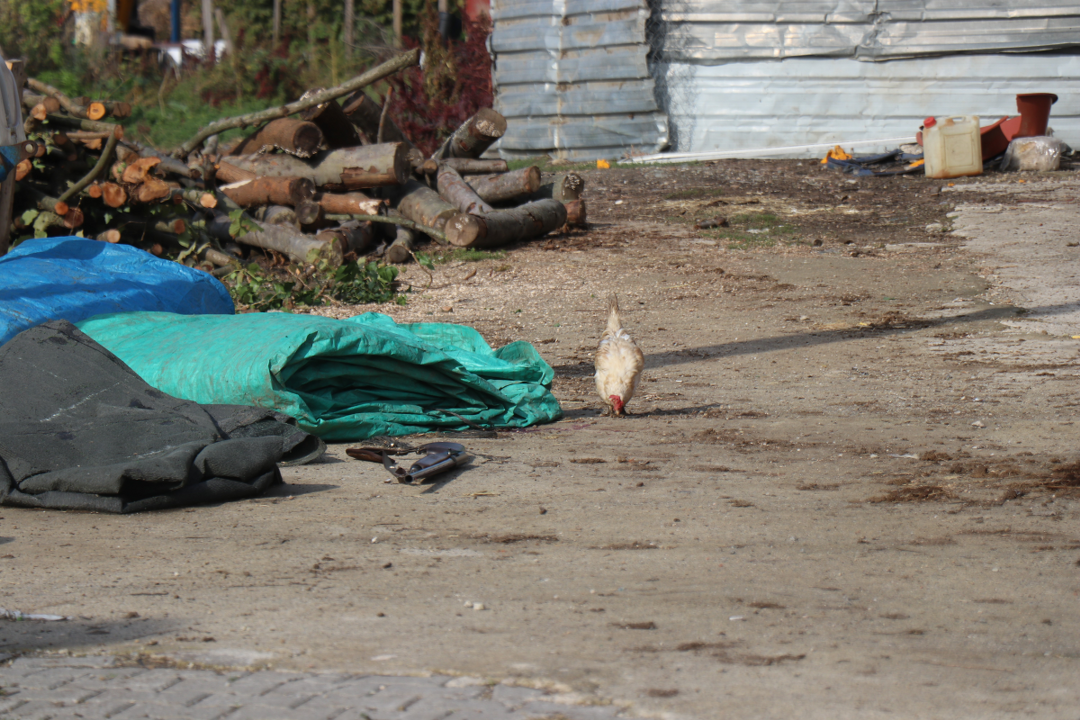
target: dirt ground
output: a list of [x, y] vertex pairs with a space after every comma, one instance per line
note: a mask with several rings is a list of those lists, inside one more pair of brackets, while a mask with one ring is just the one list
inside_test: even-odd
[[[478, 456], [472, 466], [426, 488], [387, 484], [381, 467], [351, 460], [337, 444], [320, 464], [283, 470], [288, 484], [264, 499], [129, 517], [0, 509], [0, 607], [77, 616], [71, 623], [0, 623], [0, 650], [120, 654], [182, 663], [407, 674], [438, 671], [546, 687], [572, 701], [625, 704], [630, 715], [678, 718], [1076, 718], [1080, 700], [1080, 470], [1077, 436], [1080, 324], [1080, 172], [992, 175], [949, 183], [918, 178], [853, 178], [805, 161], [726, 161], [704, 165], [585, 171], [591, 227], [509, 250], [505, 257], [437, 265], [432, 278], [413, 265], [404, 275], [417, 289], [405, 307], [378, 308], [399, 319], [473, 324], [496, 346], [519, 338], [533, 342], [556, 370], [555, 391], [566, 412], [560, 423], [464, 441]], [[593, 388], [591, 360], [610, 293], [618, 292], [626, 325], [646, 354], [645, 378], [628, 418], [601, 417]], [[728, 225], [702, 231], [694, 223], [719, 216]], [[348, 315], [371, 308], [331, 308], [322, 313]]]

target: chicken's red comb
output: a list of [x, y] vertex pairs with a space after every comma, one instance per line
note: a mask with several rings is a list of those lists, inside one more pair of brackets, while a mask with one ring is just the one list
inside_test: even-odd
[[609, 398], [612, 402], [613, 407], [616, 413], [621, 413], [624, 407], [624, 401], [617, 395], [610, 395]]

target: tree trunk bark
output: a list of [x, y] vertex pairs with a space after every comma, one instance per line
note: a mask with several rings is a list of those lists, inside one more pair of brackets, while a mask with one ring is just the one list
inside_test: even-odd
[[[449, 158], [435, 164], [436, 169], [439, 164], [445, 165], [452, 168], [462, 175], [470, 175], [504, 173], [509, 172], [508, 163], [504, 160], [487, 160], [464, 158]], [[431, 170], [428, 174], [435, 171]]]
[[225, 52], [234, 57], [234, 47], [232, 41], [231, 34], [228, 28], [223, 11], [219, 8], [215, 8], [215, 18], [221, 32], [221, 36], [225, 43]]
[[302, 177], [262, 177], [252, 180], [245, 180], [220, 187], [220, 191], [242, 207], [247, 207], [270, 204], [296, 206], [306, 200], [310, 200], [315, 195], [315, 185], [310, 179]]
[[[482, 248], [497, 247], [541, 236], [558, 228], [565, 224], [567, 215], [565, 206], [557, 200], [541, 200], [511, 209], [495, 211], [485, 216], [458, 216], [446, 225], [447, 240], [452, 244], [459, 247]], [[470, 227], [469, 223], [461, 222], [462, 218], [470, 218], [478, 222], [475, 227]]]
[[343, 260], [343, 249], [339, 240], [321, 242], [283, 226], [266, 225], [260, 230], [249, 232], [237, 238], [238, 242], [276, 251], [286, 255], [296, 262], [313, 263], [323, 259], [333, 266], [340, 266]]
[[398, 226], [396, 229], [396, 235], [394, 241], [388, 248], [386, 252], [386, 260], [391, 263], [398, 264], [406, 262], [409, 260], [416, 245], [417, 233], [410, 229]]
[[221, 161], [218, 165], [215, 174], [216, 178], [227, 183], [233, 183], [245, 180], [254, 180], [259, 176], [252, 172], [243, 170], [225, 161]]
[[304, 120], [314, 123], [322, 131], [324, 140], [330, 149], [360, 146], [360, 138], [355, 128], [346, 116], [337, 100], [332, 100], [301, 112], [300, 117]]
[[488, 203], [498, 203], [516, 199], [522, 196], [533, 194], [540, 188], [541, 174], [538, 167], [533, 166], [514, 171], [490, 175], [477, 175], [469, 177], [468, 184], [478, 196]]
[[431, 227], [438, 230], [443, 230], [449, 220], [459, 215], [458, 209], [441, 198], [436, 191], [410, 178], [403, 186], [397, 204], [397, 210], [402, 216], [419, 224]]
[[326, 219], [326, 215], [323, 209], [318, 203], [311, 201], [304, 201], [296, 205], [294, 209], [297, 217], [302, 226], [314, 226], [319, 229], [326, 226], [330, 223]]
[[315, 239], [322, 241], [326, 241], [337, 238], [346, 252], [350, 252], [360, 256], [365, 254], [375, 245], [375, 235], [371, 222], [350, 221], [342, 224], [336, 228], [328, 228], [319, 232]]
[[287, 155], [280, 154], [251, 157], [230, 158], [228, 164], [261, 177], [308, 177], [319, 187], [331, 190], [351, 190], [404, 183], [411, 173], [406, 146], [401, 143], [387, 143], [380, 145], [374, 145], [325, 151], [306, 161]]
[[291, 227], [299, 231], [300, 225], [295, 210], [291, 207], [276, 205], [272, 205], [259, 209], [255, 214], [255, 219], [264, 225], [278, 225]]
[[268, 147], [280, 149], [302, 158], [309, 158], [316, 152], [324, 139], [322, 131], [315, 123], [291, 118], [281, 118], [270, 122], [260, 130], [237, 144], [230, 152], [230, 156], [240, 156], [254, 154]]
[[496, 141], [504, 135], [507, 125], [505, 118], [491, 108], [482, 108], [454, 132], [443, 144], [432, 157], [439, 160], [450, 158], [478, 158]]
[[353, 214], [378, 215], [385, 201], [373, 199], [362, 193], [357, 192], [346, 194], [339, 194], [321, 193], [314, 198], [324, 209], [329, 214], [355, 215]]
[[573, 200], [565, 203], [567, 214], [567, 224], [571, 226], [582, 227], [587, 226], [587, 220], [586, 201], [583, 199]]
[[438, 194], [463, 213], [472, 214], [483, 214], [492, 212], [493, 208], [464, 181], [459, 173], [447, 166], [441, 166], [437, 176]]
[[[381, 106], [369, 97], [365, 91], [361, 90], [346, 99], [342, 110], [347, 119], [370, 139], [375, 139], [378, 134], [382, 110]], [[383, 134], [385, 142], [403, 142], [408, 144], [410, 148], [415, 146], [397, 126], [391, 118], [387, 118], [383, 130]]]

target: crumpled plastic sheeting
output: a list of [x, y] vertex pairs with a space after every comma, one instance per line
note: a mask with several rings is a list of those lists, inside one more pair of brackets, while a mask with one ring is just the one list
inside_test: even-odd
[[137, 248], [74, 237], [55, 237], [28, 240], [0, 259], [0, 346], [20, 332], [48, 321], [62, 319], [74, 323], [99, 314], [145, 310], [192, 314], [233, 314], [233, 301], [224, 286], [209, 274], [157, 257]]
[[522, 427], [560, 419], [562, 410], [550, 390], [554, 372], [529, 343], [519, 341], [493, 351], [477, 331], [467, 326], [433, 323], [397, 325], [389, 316], [371, 312], [345, 320], [286, 313], [186, 316], [163, 313], [130, 313], [92, 318], [79, 324], [81, 329], [118, 356], [150, 384], [168, 394], [206, 404], [246, 404], [275, 409], [297, 419], [299, 427], [330, 441], [359, 441], [373, 436], [469, 429], [467, 421], [483, 428]]
[[200, 405], [170, 396], [148, 385], [120, 360], [66, 321], [53, 321], [27, 330], [0, 348], [0, 505], [124, 513], [254, 497], [282, 480], [276, 463], [283, 460], [311, 461], [326, 448], [320, 439], [297, 429], [292, 419], [268, 409], [231, 405]]

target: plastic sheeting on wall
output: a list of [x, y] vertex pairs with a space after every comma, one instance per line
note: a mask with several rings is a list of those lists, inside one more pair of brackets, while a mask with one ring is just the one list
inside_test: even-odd
[[[977, 114], [985, 123], [1016, 114], [1015, 93], [1054, 92], [1062, 98], [1053, 108], [1050, 123], [1057, 135], [1072, 145], [1080, 144], [1080, 107], [1073, 98], [1080, 83], [1080, 4], [1073, 0], [753, 0], [652, 0], [653, 17], [650, 23], [651, 66], [663, 110], [668, 113], [672, 148], [678, 152], [722, 152], [914, 136], [927, 115]], [[781, 151], [774, 156], [789, 157], [806, 153]]]
[[657, 27], [664, 61], [706, 63], [815, 56], [848, 57], [871, 61], [945, 54], [1048, 50], [1080, 46], [1080, 5], [1074, 0], [975, 0], [800, 0], [792, 1], [768, 0], [657, 0]]
[[547, 154], [573, 160], [620, 157], [629, 151], [654, 152], [667, 145], [667, 121], [657, 104], [647, 62], [646, 23], [650, 13], [643, 0], [496, 0], [493, 5], [494, 30], [490, 42], [495, 59], [496, 109], [508, 119], [508, 128], [498, 147], [503, 157], [520, 157]]
[[[731, 151], [821, 143], [836, 144], [883, 138], [913, 137], [927, 115], [978, 115], [984, 125], [1017, 113], [1015, 94], [1030, 92], [1055, 92], [1061, 99], [1053, 106], [1050, 123], [1055, 135], [1074, 147], [1080, 147], [1080, 56], [1022, 55], [999, 54], [906, 59], [885, 63], [864, 63], [842, 58], [797, 58], [785, 60], [713, 65], [666, 64], [657, 68], [670, 90], [670, 121], [681, 152]], [[821, 156], [820, 148], [804, 152], [779, 151], [774, 157]], [[873, 152], [891, 148], [860, 146], [860, 152]]]

